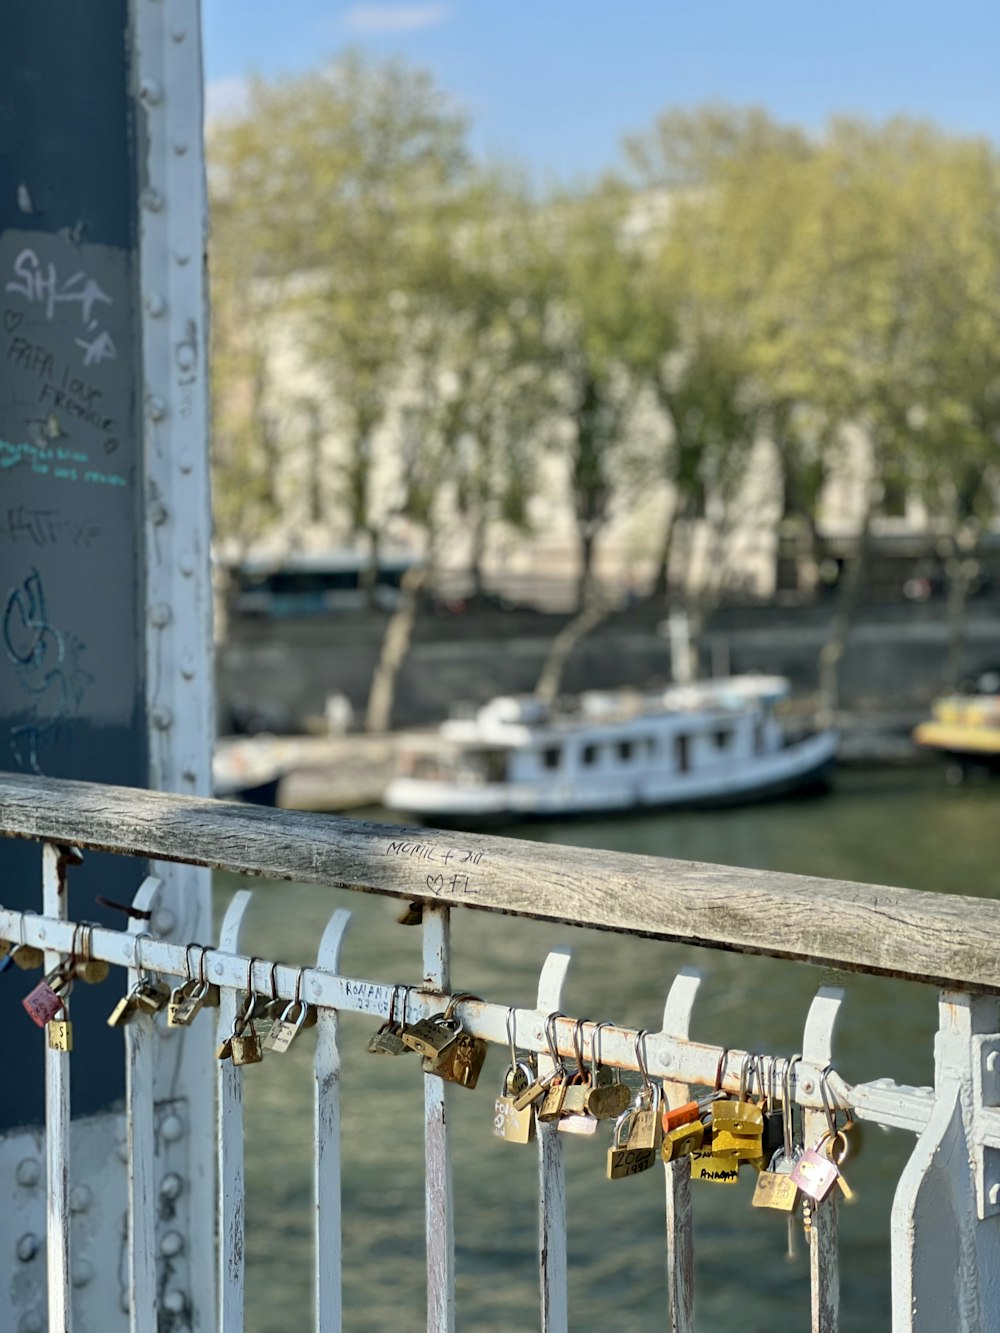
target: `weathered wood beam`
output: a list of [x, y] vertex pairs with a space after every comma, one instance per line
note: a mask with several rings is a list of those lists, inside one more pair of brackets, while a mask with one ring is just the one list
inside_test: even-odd
[[0, 833], [143, 857], [184, 862], [241, 873], [461, 906], [891, 976], [961, 989], [1000, 993], [1000, 902], [734, 867], [538, 843], [500, 837], [407, 828], [132, 789], [0, 773]]

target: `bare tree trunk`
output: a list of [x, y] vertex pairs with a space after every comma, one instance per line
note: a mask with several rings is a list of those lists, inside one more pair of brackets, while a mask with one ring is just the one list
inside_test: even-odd
[[576, 592], [576, 605], [578, 614], [585, 614], [594, 595], [593, 582], [593, 564], [595, 541], [595, 535], [588, 525], [581, 525], [580, 536], [581, 567]]
[[948, 650], [944, 672], [944, 685], [954, 688], [959, 682], [965, 647], [966, 614], [969, 591], [976, 570], [975, 553], [978, 542], [978, 524], [966, 523], [951, 534], [951, 552], [946, 564], [948, 575], [948, 586], [946, 608], [948, 631]]
[[869, 484], [865, 509], [860, 530], [855, 540], [854, 548], [838, 583], [836, 603], [829, 636], [819, 654], [817, 724], [824, 727], [832, 726], [839, 706], [840, 670], [853, 615], [859, 600], [868, 560], [872, 522], [880, 493], [880, 486], [873, 479]]
[[674, 497], [663, 538], [653, 583], [650, 593], [650, 599], [663, 599], [668, 594], [670, 567], [678, 521], [681, 516], [682, 506], [679, 497]]
[[472, 583], [471, 597], [475, 600], [481, 599], [484, 591], [483, 568], [485, 553], [487, 525], [486, 515], [482, 506], [472, 524], [470, 559], [470, 572]]
[[365, 717], [365, 731], [371, 733], [381, 733], [389, 731], [399, 672], [408, 653], [419, 608], [419, 594], [428, 577], [428, 565], [408, 569], [402, 579], [400, 604], [392, 614], [387, 624], [378, 661], [373, 673]]
[[534, 697], [550, 704], [558, 695], [568, 660], [579, 642], [609, 615], [612, 609], [611, 602], [595, 595], [576, 616], [565, 625], [555, 638], [534, 690]]

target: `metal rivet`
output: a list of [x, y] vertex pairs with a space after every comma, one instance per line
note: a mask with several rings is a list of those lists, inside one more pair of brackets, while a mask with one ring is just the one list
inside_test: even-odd
[[222, 977], [224, 969], [222, 963], [215, 963], [212, 968], [213, 975], [217, 977]]
[[166, 416], [167, 410], [167, 406], [164, 400], [157, 396], [150, 396], [147, 400], [147, 411], [150, 418], [154, 421], [160, 421]]
[[163, 1236], [160, 1243], [160, 1251], [163, 1256], [168, 1258], [177, 1256], [183, 1252], [185, 1245], [183, 1236], [177, 1231], [170, 1231]]
[[187, 35], [185, 30], [181, 29], [172, 29], [171, 34], [172, 40], [177, 43], [184, 41]]
[[182, 473], [188, 474], [193, 470], [194, 464], [194, 453], [189, 449], [185, 449], [180, 452], [178, 459], [178, 465]]
[[165, 1117], [160, 1127], [161, 1136], [168, 1142], [174, 1142], [180, 1139], [185, 1131], [185, 1125], [181, 1117], [174, 1113]]
[[140, 198], [142, 206], [149, 211], [153, 212], [157, 212], [162, 209], [164, 202], [163, 195], [157, 190], [150, 186], [142, 191]]
[[165, 706], [158, 706], [152, 710], [150, 716], [151, 722], [156, 729], [162, 731], [168, 730], [172, 726], [173, 720], [173, 715], [170, 709]]
[[160, 526], [166, 522], [169, 516], [167, 508], [160, 501], [154, 501], [147, 507], [147, 513], [150, 520], [155, 526]]
[[164, 298], [160, 293], [152, 292], [147, 295], [145, 302], [145, 309], [150, 316], [155, 318], [160, 317], [166, 312], [166, 302]]
[[174, 256], [176, 263], [181, 266], [186, 265], [190, 260], [191, 256], [189, 252], [183, 251], [175, 251]]
[[73, 1262], [71, 1272], [71, 1282], [74, 1287], [82, 1287], [87, 1285], [94, 1279], [94, 1269], [92, 1264], [84, 1258]]
[[189, 552], [184, 552], [181, 557], [179, 563], [182, 574], [189, 577], [195, 572], [196, 562], [193, 553]]
[[160, 1184], [159, 1191], [161, 1197], [168, 1200], [176, 1200], [183, 1191], [184, 1185], [182, 1177], [177, 1172], [171, 1172], [164, 1176]]
[[90, 1208], [93, 1201], [93, 1195], [91, 1189], [85, 1185], [80, 1185], [70, 1190], [69, 1201], [70, 1211], [74, 1213], [86, 1212]]
[[178, 344], [176, 350], [176, 358], [179, 368], [184, 371], [189, 371], [194, 367], [197, 357], [196, 349], [192, 343], [184, 341]]
[[38, 1237], [32, 1233], [23, 1233], [16, 1242], [16, 1253], [19, 1260], [25, 1263], [30, 1262], [38, 1253], [41, 1247], [41, 1243]]
[[164, 95], [162, 86], [154, 79], [150, 78], [146, 78], [141, 82], [139, 93], [140, 98], [146, 103], [152, 105], [159, 104], [162, 100]]
[[176, 155], [181, 156], [185, 155], [187, 153], [189, 145], [183, 141], [175, 141], [173, 144], [173, 150]]
[[165, 1291], [162, 1301], [164, 1310], [172, 1314], [182, 1314], [187, 1307], [187, 1298], [185, 1294], [177, 1289]]
[[803, 1093], [810, 1094], [814, 1091], [814, 1083], [810, 1080], [805, 1080], [802, 1084]]
[[168, 604], [161, 602], [150, 605], [148, 612], [148, 621], [153, 627], [160, 628], [164, 628], [171, 622], [172, 616], [171, 610]]
[[38, 1183], [41, 1177], [41, 1168], [40, 1163], [37, 1159], [27, 1158], [18, 1163], [16, 1170], [16, 1179], [18, 1184], [26, 1187], [30, 1187]]
[[186, 651], [181, 655], [180, 662], [180, 670], [185, 679], [193, 679], [196, 674], [196, 663], [194, 655], [191, 651]]
[[310, 984], [310, 992], [314, 999], [320, 998], [322, 993], [322, 987], [320, 981], [312, 981]]

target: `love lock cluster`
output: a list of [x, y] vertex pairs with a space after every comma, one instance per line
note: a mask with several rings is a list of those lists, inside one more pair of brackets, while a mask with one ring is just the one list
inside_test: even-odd
[[[461, 1021], [456, 1017], [455, 1010], [462, 1001], [480, 999], [468, 993], [460, 993], [452, 997], [445, 1011], [410, 1024], [406, 1020], [407, 1000], [412, 987], [393, 985], [388, 1018], [372, 1036], [367, 1047], [371, 1054], [399, 1056], [414, 1051], [421, 1055], [423, 1071], [471, 1090], [475, 1088], [487, 1054], [488, 1042], [464, 1031]], [[402, 996], [397, 1015], [397, 996]]]

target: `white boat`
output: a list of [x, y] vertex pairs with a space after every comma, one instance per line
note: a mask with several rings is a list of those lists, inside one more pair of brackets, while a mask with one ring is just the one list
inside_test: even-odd
[[531, 696], [497, 697], [470, 716], [445, 721], [435, 733], [400, 749], [397, 774], [385, 791], [384, 804], [395, 811], [430, 821], [465, 826], [676, 806], [743, 803], [823, 782], [835, 757], [838, 736], [833, 730], [788, 732], [775, 708], [789, 693], [789, 682], [782, 677], [746, 675], [670, 687], [659, 693], [593, 691], [550, 706]]

